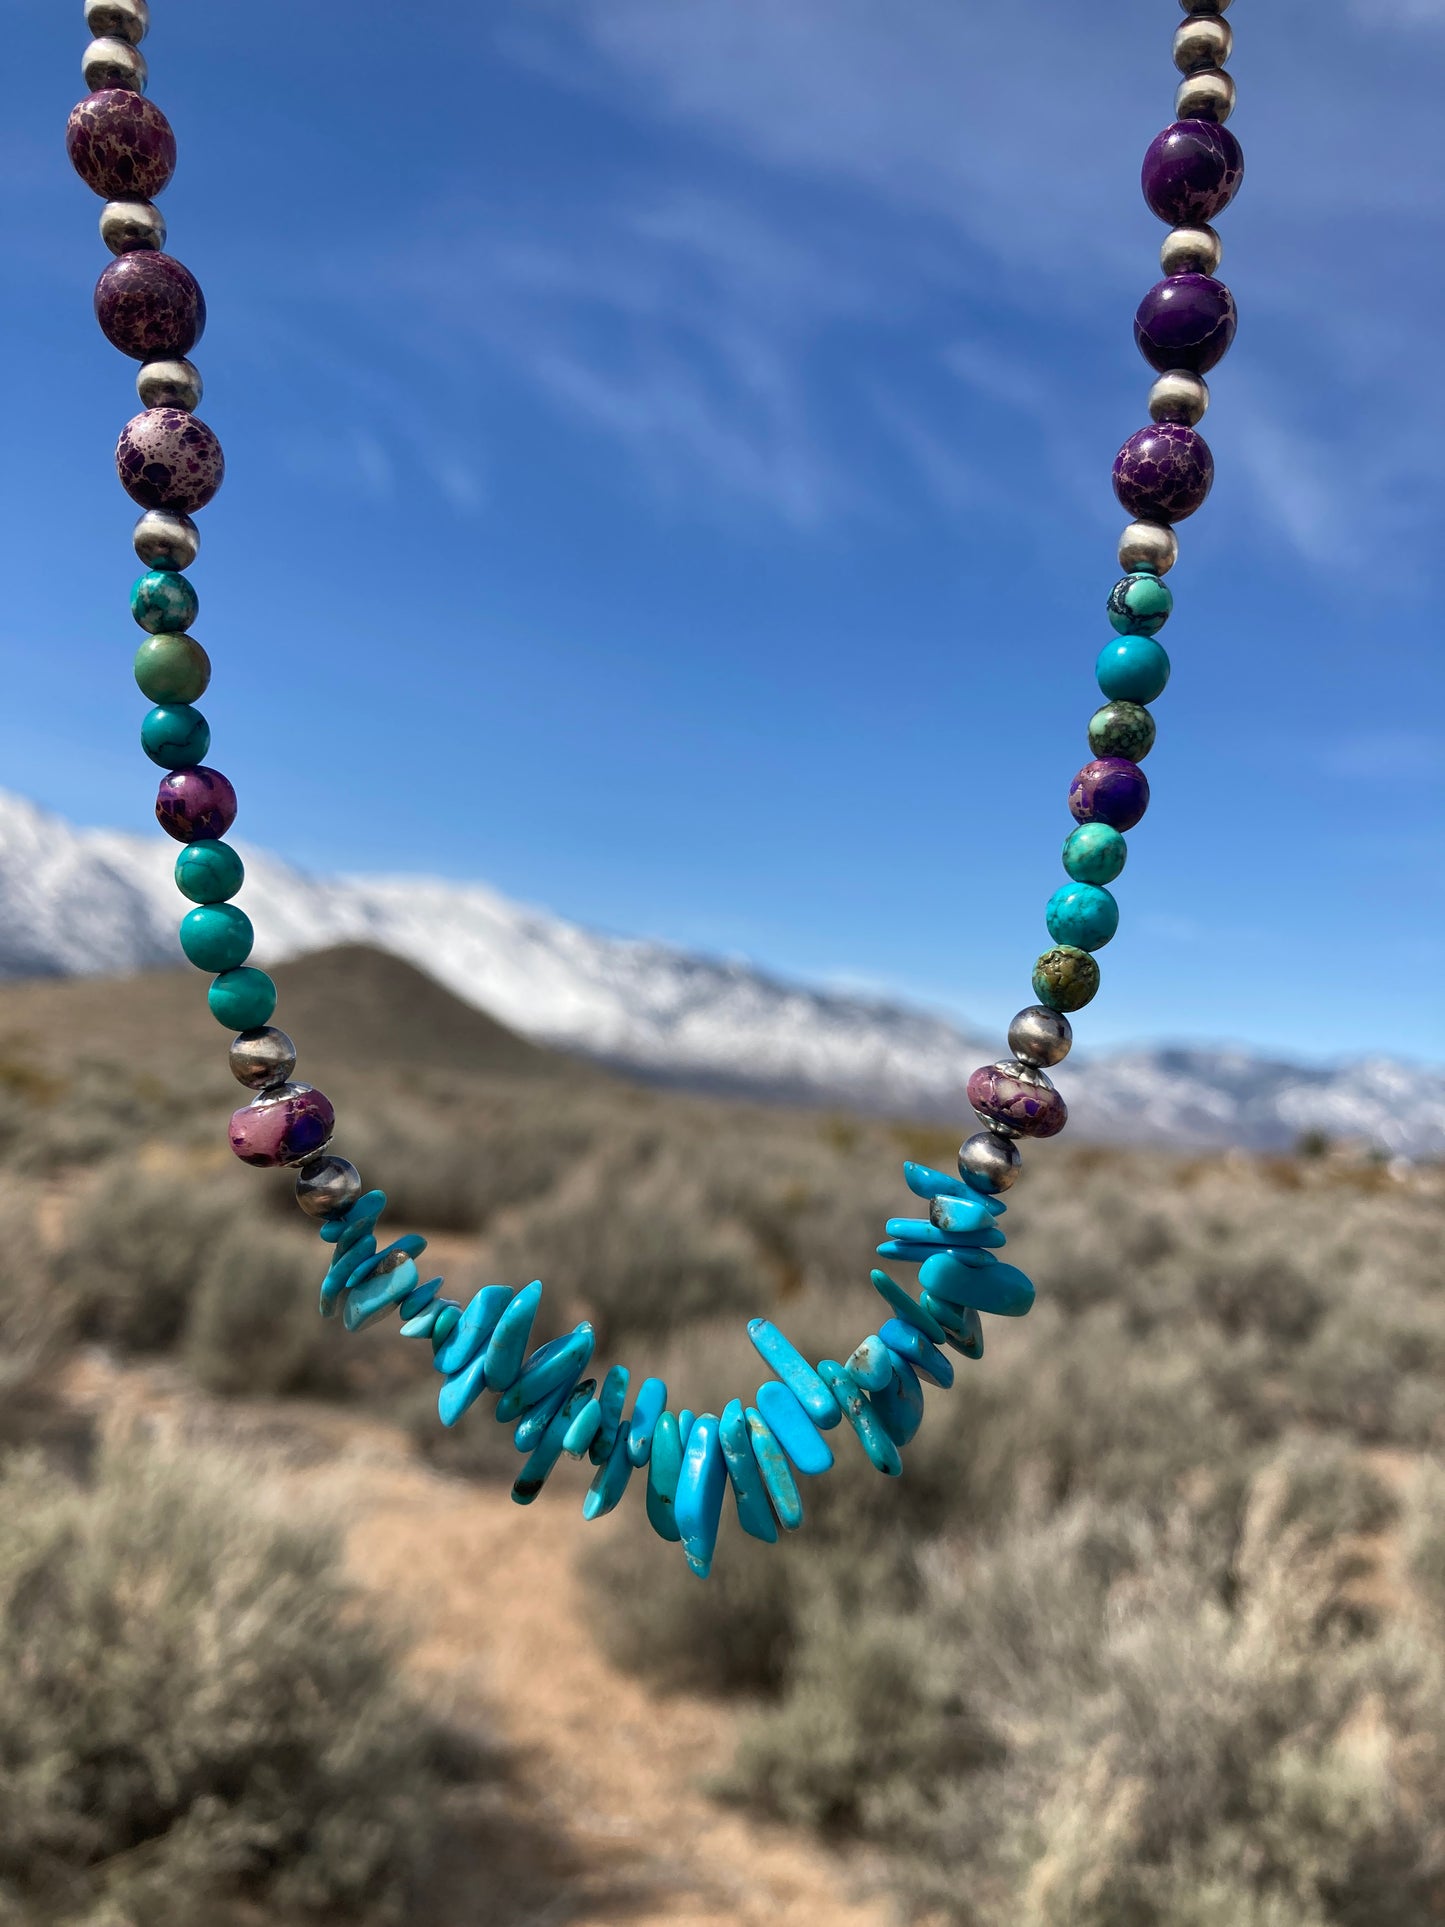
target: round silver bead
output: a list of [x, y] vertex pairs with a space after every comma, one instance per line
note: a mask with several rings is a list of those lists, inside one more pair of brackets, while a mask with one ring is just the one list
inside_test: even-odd
[[1226, 21], [1215, 15], [1195, 12], [1176, 29], [1173, 46], [1173, 56], [1176, 66], [1182, 73], [1188, 74], [1207, 68], [1223, 67], [1230, 57], [1233, 47], [1233, 31]]
[[145, 408], [168, 408], [191, 412], [198, 406], [203, 394], [203, 383], [198, 369], [185, 357], [145, 363], [137, 374], [136, 387], [139, 398]]
[[102, 240], [112, 254], [121, 255], [135, 251], [163, 249], [167, 232], [165, 220], [160, 211], [149, 201], [110, 201], [102, 208], [99, 224]]
[[295, 1067], [297, 1054], [292, 1038], [278, 1028], [266, 1026], [239, 1033], [230, 1047], [229, 1066], [236, 1080], [251, 1090], [264, 1091], [273, 1086], [286, 1083]]
[[1211, 16], [1221, 15], [1228, 11], [1232, 0], [1179, 0], [1181, 10], [1188, 14], [1197, 14]]
[[199, 531], [191, 518], [183, 513], [167, 510], [148, 510], [137, 520], [133, 533], [133, 545], [138, 558], [150, 568], [184, 570], [194, 562], [199, 550]]
[[1021, 1156], [1016, 1143], [987, 1131], [981, 1131], [964, 1142], [957, 1156], [960, 1175], [979, 1190], [992, 1195], [1008, 1189], [1015, 1183], [1021, 1171]]
[[1175, 103], [1176, 118], [1207, 120], [1222, 123], [1228, 120], [1234, 111], [1237, 96], [1235, 82], [1228, 73], [1215, 69], [1206, 69], [1187, 76], [1177, 89]]
[[1200, 376], [1184, 370], [1174, 370], [1161, 375], [1152, 386], [1149, 395], [1149, 409], [1152, 420], [1195, 426], [1207, 412], [1210, 399], [1208, 386]]
[[1166, 525], [1146, 522], [1134, 522], [1127, 526], [1119, 540], [1118, 557], [1121, 566], [1126, 573], [1142, 569], [1163, 575], [1173, 567], [1178, 558], [1178, 543], [1172, 529]]
[[138, 45], [144, 38], [149, 28], [150, 18], [147, 0], [86, 0], [85, 23], [92, 35], [117, 38], [133, 46]]
[[295, 1189], [296, 1201], [307, 1215], [322, 1220], [332, 1218], [344, 1212], [363, 1194], [363, 1180], [354, 1164], [338, 1156], [328, 1154], [315, 1157], [299, 1166]]
[[1067, 1056], [1072, 1044], [1072, 1030], [1067, 1016], [1039, 1004], [1020, 1011], [1011, 1022], [1008, 1031], [1008, 1045], [1019, 1063], [1034, 1069], [1041, 1069], [1056, 1065]]
[[1217, 232], [1210, 226], [1202, 224], [1196, 227], [1181, 227], [1170, 230], [1162, 243], [1160, 253], [1161, 266], [1166, 276], [1195, 272], [1216, 275], [1222, 259], [1222, 242]]
[[144, 93], [149, 70], [144, 57], [135, 46], [117, 37], [104, 37], [92, 41], [85, 51], [82, 62], [82, 73], [85, 85], [91, 92], [103, 89], [122, 89]]

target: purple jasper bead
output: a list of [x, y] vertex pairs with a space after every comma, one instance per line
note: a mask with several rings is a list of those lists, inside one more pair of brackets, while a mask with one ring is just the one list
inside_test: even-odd
[[119, 255], [101, 274], [95, 287], [94, 304], [97, 321], [110, 344], [139, 361], [185, 356], [203, 333], [207, 311], [199, 284], [183, 264], [163, 252], [141, 251]]
[[147, 509], [165, 509], [191, 514], [211, 501], [224, 477], [224, 458], [215, 433], [195, 415], [177, 409], [155, 408], [133, 417], [122, 431], [116, 447], [116, 466], [121, 483], [133, 500]]
[[1207, 444], [1194, 429], [1183, 424], [1164, 422], [1138, 430], [1120, 449], [1113, 466], [1113, 485], [1118, 500], [1136, 521], [1170, 524], [1194, 513], [1207, 498], [1214, 478], [1213, 456]]
[[287, 1083], [273, 1087], [233, 1113], [229, 1127], [229, 1142], [234, 1153], [243, 1161], [254, 1166], [267, 1167], [304, 1162], [326, 1148], [335, 1129], [335, 1110], [324, 1094], [303, 1083]]
[[128, 89], [110, 88], [94, 92], [75, 106], [68, 121], [66, 140], [68, 154], [78, 174], [93, 191], [107, 200], [151, 200], [166, 187], [175, 170], [176, 140], [166, 116], [146, 96]]
[[1157, 283], [1145, 296], [1135, 315], [1135, 339], [1142, 355], [1160, 373], [1179, 369], [1203, 375], [1216, 366], [1233, 343], [1238, 319], [1233, 297], [1226, 285], [1200, 272], [1171, 276]]
[[967, 1087], [968, 1102], [979, 1115], [1008, 1127], [1013, 1133], [1033, 1137], [1051, 1137], [1062, 1131], [1067, 1121], [1067, 1106], [1057, 1090], [1039, 1073], [1033, 1073], [1039, 1081], [1023, 1076], [1023, 1067], [1009, 1062], [980, 1067], [970, 1077]]
[[155, 814], [162, 828], [177, 841], [185, 843], [217, 839], [224, 836], [234, 821], [237, 811], [237, 798], [230, 782], [222, 773], [203, 765], [172, 771], [163, 778], [158, 790]]
[[1158, 135], [1146, 152], [1141, 175], [1144, 197], [1158, 218], [1174, 226], [1195, 226], [1210, 222], [1232, 201], [1242, 182], [1245, 163], [1239, 141], [1226, 127], [1216, 122], [1196, 119], [1177, 121]]
[[1089, 763], [1074, 777], [1069, 794], [1070, 811], [1078, 823], [1102, 823], [1122, 832], [1138, 823], [1148, 808], [1150, 793], [1147, 777], [1136, 763], [1121, 757], [1104, 757]]

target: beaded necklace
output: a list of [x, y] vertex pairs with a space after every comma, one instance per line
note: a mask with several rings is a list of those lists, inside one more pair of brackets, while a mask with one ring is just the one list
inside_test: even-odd
[[240, 855], [223, 840], [237, 813], [233, 785], [207, 762], [211, 730], [195, 704], [210, 683], [210, 659], [190, 633], [199, 600], [185, 573], [200, 548], [193, 516], [217, 494], [225, 466], [217, 436], [196, 414], [203, 383], [188, 355], [204, 329], [205, 302], [194, 276], [164, 250], [167, 229], [153, 201], [173, 176], [177, 149], [168, 119], [145, 95], [148, 0], [87, 0], [84, 80], [92, 92], [71, 111], [66, 144], [77, 173], [104, 201], [99, 231], [114, 257], [95, 286], [95, 315], [109, 342], [142, 364], [136, 385], [143, 408], [121, 431], [115, 459], [122, 486], [141, 508], [133, 545], [146, 570], [132, 590], [131, 611], [146, 635], [135, 658], [135, 681], [152, 707], [140, 727], [143, 751], [163, 769], [155, 815], [181, 846], [174, 879], [192, 907], [178, 927], [185, 958], [211, 975], [209, 1010], [234, 1035], [229, 1066], [253, 1097], [230, 1118], [230, 1147], [246, 1164], [295, 1168], [297, 1200], [331, 1250], [319, 1307], [353, 1331], [396, 1313], [403, 1338], [428, 1340], [441, 1381], [439, 1419], [450, 1427], [487, 1391], [525, 1458], [511, 1491], [518, 1504], [533, 1502], [564, 1455], [595, 1467], [582, 1512], [592, 1520], [616, 1508], [635, 1471], [643, 1474], [647, 1519], [706, 1578], [729, 1487], [743, 1531], [770, 1543], [803, 1520], [797, 1474], [820, 1475], [834, 1462], [825, 1434], [845, 1424], [877, 1471], [894, 1477], [924, 1415], [923, 1383], [953, 1385], [951, 1351], [974, 1361], [984, 1352], [983, 1316], [1023, 1316], [1036, 1296], [1030, 1279], [998, 1258], [1005, 1193], [1020, 1175], [1020, 1139], [1054, 1137], [1066, 1124], [1066, 1104], [1047, 1074], [1071, 1049], [1070, 1015], [1093, 999], [1101, 978], [1094, 954], [1115, 935], [1120, 911], [1109, 887], [1126, 865], [1125, 834], [1145, 815], [1150, 789], [1140, 765], [1156, 738], [1149, 706], [1165, 689], [1171, 664], [1157, 637], [1173, 606], [1164, 578], [1178, 557], [1173, 525], [1201, 507], [1213, 480], [1212, 454], [1196, 428], [1210, 400], [1204, 377], [1228, 350], [1237, 326], [1233, 296], [1215, 276], [1222, 249], [1210, 222], [1231, 202], [1243, 178], [1243, 153], [1225, 124], [1234, 106], [1228, 0], [1199, 0], [1175, 33], [1176, 120], [1149, 145], [1141, 178], [1147, 204], [1170, 228], [1160, 256], [1165, 277], [1145, 295], [1134, 320], [1137, 345], [1158, 376], [1149, 394], [1150, 423], [1126, 440], [1113, 465], [1113, 489], [1131, 519], [1118, 544], [1123, 576], [1107, 597], [1114, 638], [1097, 657], [1103, 703], [1087, 725], [1092, 759], [1071, 782], [1063, 883], [1046, 905], [1051, 947], [1033, 968], [1035, 1002], [1008, 1026], [1009, 1058], [974, 1071], [966, 1091], [983, 1127], [961, 1146], [957, 1177], [907, 1162], [903, 1179], [928, 1214], [888, 1219], [878, 1256], [917, 1269], [917, 1297], [879, 1268], [870, 1274], [888, 1314], [844, 1361], [809, 1361], [769, 1319], [753, 1319], [748, 1334], [770, 1374], [749, 1405], [734, 1397], [719, 1414], [672, 1410], [664, 1381], [645, 1377], [628, 1408], [629, 1370], [619, 1364], [589, 1376], [595, 1337], [589, 1323], [529, 1350], [543, 1286], [488, 1286], [463, 1305], [417, 1269], [426, 1239], [410, 1232], [378, 1247], [385, 1196], [331, 1149], [335, 1112], [323, 1093], [293, 1079], [296, 1047], [272, 1022], [277, 990], [251, 963], [252, 922], [232, 901], [245, 876]]

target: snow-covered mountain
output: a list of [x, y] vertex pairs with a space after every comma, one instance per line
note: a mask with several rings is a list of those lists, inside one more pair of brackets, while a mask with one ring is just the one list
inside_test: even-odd
[[[599, 935], [476, 886], [413, 878], [315, 878], [242, 845], [248, 868], [241, 901], [258, 928], [257, 961], [278, 960], [341, 942], [363, 942], [399, 954], [521, 1034], [657, 1077], [964, 1122], [966, 1076], [1000, 1045], [908, 1005], [817, 990], [659, 943]], [[1071, 1060], [1060, 1080], [1078, 1128], [1095, 1135], [1188, 1145], [1288, 1146], [1306, 1129], [1374, 1140], [1392, 1152], [1423, 1157], [1445, 1153], [1445, 1074], [1378, 1060], [1323, 1071], [1269, 1061], [1247, 1053], [1166, 1048]], [[0, 792], [0, 976], [109, 974], [179, 961], [175, 931], [180, 903], [170, 876], [175, 847], [164, 839], [75, 828], [18, 797]]]

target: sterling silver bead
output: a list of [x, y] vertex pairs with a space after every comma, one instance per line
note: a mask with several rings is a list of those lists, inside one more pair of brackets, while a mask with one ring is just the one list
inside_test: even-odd
[[1154, 382], [1149, 395], [1149, 412], [1154, 422], [1171, 422], [1194, 426], [1202, 419], [1208, 409], [1210, 397], [1207, 385], [1201, 377], [1188, 371], [1178, 370], [1165, 373]]
[[1208, 120], [1221, 123], [1230, 119], [1236, 104], [1236, 87], [1233, 78], [1227, 73], [1217, 69], [1205, 69], [1187, 76], [1177, 89], [1175, 103], [1176, 118]]
[[85, 13], [86, 26], [93, 35], [117, 38], [133, 46], [138, 45], [146, 35], [150, 22], [148, 0], [86, 0]]
[[230, 1047], [229, 1068], [238, 1082], [255, 1091], [264, 1091], [273, 1086], [286, 1083], [296, 1066], [297, 1050], [290, 1037], [278, 1028], [266, 1026], [239, 1033]]
[[979, 1190], [992, 1195], [1007, 1190], [1016, 1182], [1021, 1170], [1021, 1156], [1016, 1143], [987, 1131], [981, 1131], [965, 1141], [958, 1154], [958, 1164], [961, 1176]]
[[1173, 567], [1178, 558], [1178, 543], [1172, 529], [1166, 525], [1146, 522], [1134, 522], [1127, 526], [1119, 540], [1118, 557], [1121, 566], [1127, 574], [1142, 569], [1163, 575]]
[[119, 37], [104, 37], [92, 41], [83, 54], [82, 71], [85, 86], [92, 91], [116, 88], [144, 93], [148, 74], [147, 63], [138, 49]]
[[198, 406], [203, 394], [203, 383], [198, 369], [185, 357], [145, 363], [137, 374], [136, 389], [143, 406], [147, 408], [165, 407], [190, 412]]
[[1160, 251], [1161, 266], [1166, 276], [1195, 272], [1213, 276], [1219, 268], [1222, 258], [1222, 242], [1217, 232], [1210, 226], [1202, 224], [1196, 227], [1181, 227], [1173, 229], [1166, 235]]
[[1008, 1031], [1008, 1044], [1017, 1061], [1036, 1070], [1056, 1065], [1068, 1055], [1072, 1042], [1072, 1030], [1067, 1016], [1039, 1004], [1020, 1011], [1011, 1022]]
[[1230, 57], [1233, 49], [1232, 28], [1221, 17], [1196, 11], [1176, 29], [1173, 47], [1173, 57], [1178, 70], [1187, 74], [1207, 68], [1223, 67]]
[[166, 238], [166, 222], [160, 211], [150, 201], [110, 201], [102, 209], [99, 223], [102, 240], [112, 254], [120, 255], [135, 251], [163, 249]]
[[168, 510], [149, 510], [138, 519], [133, 532], [133, 545], [138, 558], [149, 567], [170, 570], [184, 570], [194, 562], [199, 550], [199, 531], [190, 517], [182, 513]]
[[337, 1216], [347, 1210], [362, 1194], [363, 1184], [359, 1171], [350, 1161], [334, 1155], [322, 1155], [303, 1163], [298, 1170], [295, 1193], [300, 1208], [309, 1216], [323, 1220]]
[[1197, 14], [1213, 16], [1221, 15], [1228, 11], [1232, 0], [1178, 0], [1182, 10], [1187, 14]]

